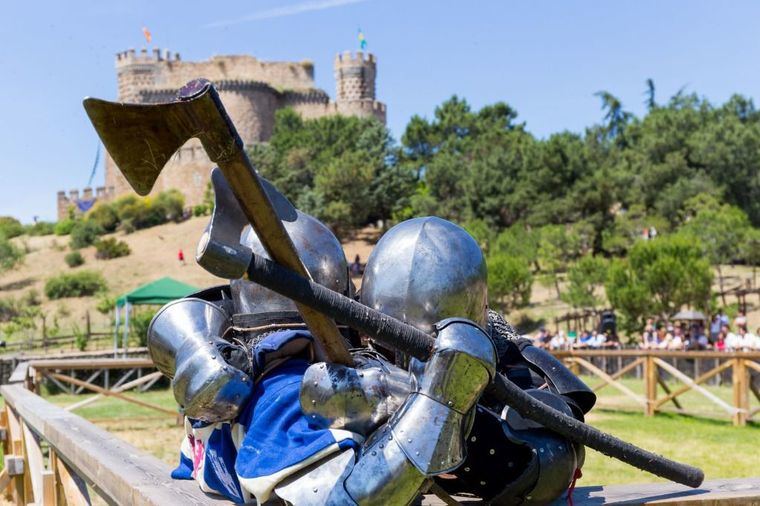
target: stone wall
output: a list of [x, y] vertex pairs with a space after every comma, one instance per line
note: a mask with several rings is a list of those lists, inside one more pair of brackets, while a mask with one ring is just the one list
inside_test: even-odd
[[[117, 101], [133, 103], [157, 103], [169, 101], [186, 82], [201, 77], [211, 80], [217, 88], [224, 105], [246, 146], [268, 141], [272, 134], [276, 109], [291, 107], [308, 120], [334, 114], [374, 117], [384, 123], [386, 119], [385, 105], [375, 100], [376, 58], [370, 54], [344, 52], [336, 56], [334, 66], [336, 85], [336, 100], [331, 102], [327, 93], [314, 85], [314, 68], [312, 62], [265, 62], [248, 55], [215, 56], [205, 61], [191, 62], [181, 60], [180, 55], [156, 49], [149, 53], [144, 49], [138, 53], [133, 49], [116, 54], [116, 67], [118, 87]], [[187, 206], [193, 206], [202, 202], [208, 181], [208, 174], [212, 164], [196, 140], [190, 140], [171, 160], [158, 179], [151, 194], [175, 188], [185, 194]], [[105, 185], [109, 190], [104, 198], [111, 198], [133, 191], [109, 156], [105, 156]], [[60, 196], [70, 199], [64, 192], [59, 192], [59, 220], [66, 217], [70, 204]]]

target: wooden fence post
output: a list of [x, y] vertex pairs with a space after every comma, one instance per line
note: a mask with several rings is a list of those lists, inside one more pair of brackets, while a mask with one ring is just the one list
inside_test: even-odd
[[745, 359], [736, 357], [733, 361], [733, 373], [732, 377], [734, 406], [737, 410], [733, 417], [733, 422], [735, 426], [745, 426], [747, 421], [749, 402], [749, 390], [747, 369], [745, 363]]
[[655, 414], [656, 408], [658, 377], [658, 372], [657, 365], [654, 361], [654, 357], [649, 353], [647, 353], [645, 363], [645, 393], [646, 397], [645, 416], [652, 416]]

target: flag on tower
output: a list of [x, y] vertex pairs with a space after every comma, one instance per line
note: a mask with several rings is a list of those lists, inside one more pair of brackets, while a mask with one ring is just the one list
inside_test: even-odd
[[358, 39], [360, 47], [361, 50], [365, 50], [367, 46], [367, 42], [363, 33], [361, 29], [359, 29], [358, 32]]
[[152, 39], [152, 36], [150, 31], [149, 31], [147, 27], [144, 27], [143, 26], [142, 31], [147, 43], [150, 44]]

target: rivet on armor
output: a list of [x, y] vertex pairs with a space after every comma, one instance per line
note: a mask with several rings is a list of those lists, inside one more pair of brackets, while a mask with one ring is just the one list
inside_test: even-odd
[[483, 486], [487, 485], [486, 484], [486, 482], [484, 481], [480, 481], [480, 485]]
[[464, 470], [466, 472], [470, 472], [470, 468], [469, 467], [465, 467]]
[[416, 456], [419, 456], [420, 454], [419, 450], [418, 452], [417, 450], [415, 453]]
[[544, 448], [540, 448], [540, 453], [544, 453], [545, 449], [544, 451]]
[[447, 404], [449, 407], [453, 406], [453, 401], [448, 401]]
[[495, 454], [495, 450], [494, 449], [490, 449], [489, 452], [490, 455], [494, 455]]
[[216, 359], [216, 355], [211, 355], [211, 359], [215, 360]]
[[408, 438], [407, 441], [408, 443], [412, 443], [412, 439], [410, 438]]
[[316, 487], [315, 487], [312, 489], [313, 493], [317, 493], [318, 492], [318, 488]]
[[381, 443], [379, 446], [380, 449], [383, 449], [384, 447], [383, 443], [382, 445]]
[[316, 400], [313, 400], [311, 401], [312, 405], [316, 405]]
[[470, 440], [472, 441], [470, 442], [476, 442], [477, 439], [476, 436], [472, 436]]
[[371, 451], [372, 456], [376, 456], [377, 452], [373, 450], [372, 453]]
[[508, 464], [507, 464], [509, 468], [510, 468], [514, 467], [514, 463], [512, 462], [508, 462]]

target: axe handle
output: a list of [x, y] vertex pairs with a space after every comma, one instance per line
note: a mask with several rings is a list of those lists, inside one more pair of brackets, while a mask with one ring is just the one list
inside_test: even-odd
[[[331, 290], [267, 259], [254, 255], [247, 273], [250, 280], [302, 304], [307, 305], [391, 347], [422, 360], [428, 359], [433, 348], [434, 338], [418, 329]], [[548, 406], [529, 395], [498, 373], [487, 392], [504, 405], [509, 405], [524, 417], [534, 421], [572, 441], [592, 448], [606, 455], [648, 472], [691, 487], [698, 487], [702, 482], [705, 474], [698, 468], [671, 460], [614, 437]]]
[[[193, 109], [193, 123], [206, 126], [204, 131], [198, 136], [211, 160], [217, 164], [228, 182], [243, 212], [271, 257], [277, 262], [305, 278], [312, 279], [301, 259], [294, 245], [276, 212], [256, 172], [244, 150], [244, 146], [214, 87], [208, 83], [201, 92], [194, 91], [190, 96], [180, 98], [197, 100], [198, 106]], [[322, 347], [321, 351], [329, 361], [346, 365], [353, 364], [352, 358], [335, 322], [324, 315], [296, 301], [297, 307], [305, 322]]]

